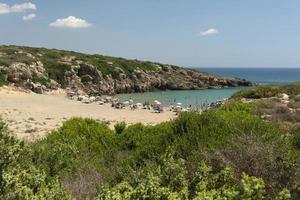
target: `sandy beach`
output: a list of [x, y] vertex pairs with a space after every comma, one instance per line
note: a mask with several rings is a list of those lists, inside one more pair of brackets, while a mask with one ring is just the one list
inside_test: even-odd
[[109, 127], [113, 127], [116, 122], [124, 121], [128, 124], [131, 124], [140, 122], [144, 124], [155, 124], [175, 118], [175, 114], [169, 111], [161, 113], [153, 113], [153, 111], [140, 109], [132, 111], [128, 108], [122, 109], [113, 109], [109, 104], [101, 105], [97, 105], [96, 103], [88, 104], [84, 104], [78, 101], [67, 99], [64, 93], [42, 95], [18, 90], [14, 88], [6, 87], [2, 87], [0, 90], [0, 116], [6, 121], [8, 126], [17, 136], [19, 138], [32, 141], [42, 138], [52, 131], [60, 127], [65, 120], [75, 117], [93, 118], [93, 119], [111, 122]]

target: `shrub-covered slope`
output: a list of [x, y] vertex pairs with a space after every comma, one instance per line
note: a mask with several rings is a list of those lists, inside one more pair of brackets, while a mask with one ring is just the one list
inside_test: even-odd
[[[86, 195], [100, 199], [233, 199], [272, 199], [279, 194], [293, 197], [293, 199], [299, 198], [297, 188], [299, 181], [299, 151], [291, 144], [293, 140], [271, 124], [263, 121], [251, 113], [247, 105], [236, 105], [232, 104], [218, 110], [212, 110], [200, 115], [195, 113], [183, 113], [176, 120], [153, 126], [146, 126], [139, 124], [130, 126], [121, 131], [116, 132], [109, 130], [106, 126], [89, 119], [73, 119], [65, 123], [61, 129], [52, 133], [45, 139], [33, 144], [33, 159], [36, 164], [46, 171], [50, 177], [59, 176], [67, 191], [77, 198], [85, 199]], [[96, 190], [97, 186], [102, 190]]]
[[194, 89], [199, 89], [242, 86], [251, 86], [251, 82], [234, 78], [224, 78], [215, 76], [189, 69], [182, 68], [175, 66], [145, 61], [131, 60], [99, 55], [91, 55], [68, 51], [51, 49], [11, 46], [0, 46], [0, 85], [11, 83], [30, 89], [38, 93], [41, 93], [46, 90], [69, 87], [75, 90], [83, 90], [89, 93], [108, 94], [138, 92], [157, 90]]
[[232, 96], [231, 101], [241, 101], [251, 105], [253, 113], [270, 122], [277, 126], [284, 131], [291, 134], [297, 134], [300, 130], [300, 83], [289, 83], [291, 84], [277, 85], [260, 86], [252, 89], [247, 90], [243, 90], [237, 93]]

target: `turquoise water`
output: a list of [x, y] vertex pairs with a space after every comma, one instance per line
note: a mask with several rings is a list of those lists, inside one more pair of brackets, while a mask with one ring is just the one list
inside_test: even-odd
[[[161, 101], [165, 105], [170, 105], [175, 103], [173, 102], [181, 102], [185, 106], [190, 105], [190, 104], [194, 106], [208, 103], [230, 97], [234, 93], [245, 88], [240, 87], [238, 88], [216, 89], [203, 90], [173, 91], [162, 91], [142, 93], [128, 94], [121, 94], [116, 96], [122, 100], [126, 100], [131, 97], [136, 103], [138, 102], [142, 103], [147, 100], [149, 101], [153, 101], [157, 99]], [[203, 68], [199, 71], [204, 71], [218, 75], [222, 76], [231, 77], [238, 77], [257, 82], [261, 84], [282, 83], [300, 81], [300, 69], [272, 69], [268, 68], [260, 69], [252, 69], [230, 68], [225, 69], [223, 68]]]

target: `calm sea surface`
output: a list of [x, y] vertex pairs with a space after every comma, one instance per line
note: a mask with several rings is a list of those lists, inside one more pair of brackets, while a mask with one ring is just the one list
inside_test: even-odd
[[[121, 94], [116, 96], [122, 100], [126, 100], [132, 97], [135, 102], [140, 102], [142, 103], [147, 100], [152, 101], [156, 99], [160, 100], [163, 104], [168, 105], [172, 104], [175, 102], [181, 102], [185, 106], [190, 104], [195, 105], [199, 105], [203, 103], [208, 103], [214, 101], [219, 100], [230, 97], [234, 93], [242, 89], [244, 89], [241, 87], [237, 88], [219, 89], [201, 90], [179, 91], [163, 91], [142, 93], [132, 94]], [[296, 69], [288, 68], [287, 69], [279, 68], [274, 69], [268, 68], [253, 69], [239, 68], [201, 68], [200, 71], [208, 72], [216, 75], [228, 77], [237, 77], [249, 80], [254, 81], [261, 84], [282, 83], [293, 82], [300, 81], [300, 68]]]

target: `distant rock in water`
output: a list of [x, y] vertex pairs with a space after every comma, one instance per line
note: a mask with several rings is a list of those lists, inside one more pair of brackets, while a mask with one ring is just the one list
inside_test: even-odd
[[244, 86], [252, 86], [252, 82], [236, 78], [226, 78], [214, 76], [207, 73], [201, 72], [191, 69], [181, 68], [176, 66], [146, 61], [130, 60], [125, 59], [99, 55], [91, 55], [68, 51], [52, 49], [11, 46], [10, 46], [0, 46], [0, 85], [11, 84], [31, 90], [37, 93], [41, 93], [62, 88], [68, 88], [72, 90], [80, 90], [90, 94], [108, 94], [142, 92], [158, 90], [193, 90], [217, 88]]

